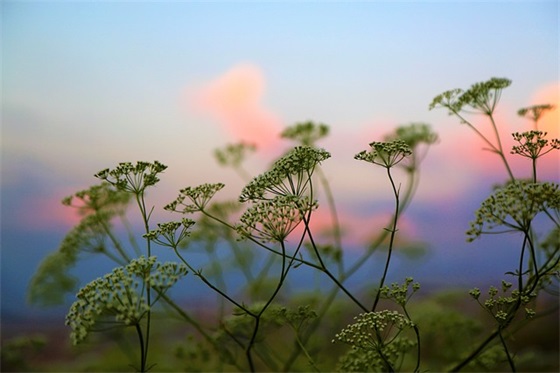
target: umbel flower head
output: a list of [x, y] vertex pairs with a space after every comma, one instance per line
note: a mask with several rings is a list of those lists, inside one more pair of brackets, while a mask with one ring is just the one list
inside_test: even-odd
[[158, 228], [147, 233], [144, 237], [161, 245], [173, 248], [177, 248], [182, 241], [190, 235], [190, 227], [196, 223], [193, 220], [184, 218], [180, 221], [175, 221], [164, 223], [157, 223]]
[[243, 142], [238, 143], [226, 145], [223, 149], [216, 149], [214, 153], [217, 160], [220, 165], [225, 166], [239, 167], [249, 152], [253, 152], [256, 150], [256, 146], [254, 144], [250, 144]]
[[126, 206], [130, 200], [130, 194], [119, 190], [115, 188], [108, 182], [103, 182], [87, 189], [77, 192], [73, 195], [66, 197], [61, 201], [63, 205], [74, 207], [78, 209], [80, 214], [84, 215], [103, 210], [117, 210], [122, 211]]
[[354, 156], [354, 159], [364, 161], [382, 166], [386, 168], [390, 168], [397, 164], [406, 157], [412, 154], [412, 150], [406, 142], [400, 139], [396, 139], [388, 142], [373, 142], [369, 144], [371, 148], [369, 151], [362, 151]]
[[530, 119], [534, 122], [537, 123], [544, 112], [552, 110], [555, 108], [553, 105], [548, 104], [544, 104], [542, 105], [535, 105], [519, 109], [517, 113], [518, 115], [522, 117], [526, 117]]
[[310, 179], [316, 166], [326, 159], [330, 158], [330, 153], [323, 149], [319, 149], [308, 146], [297, 146], [284, 156], [277, 160], [272, 166], [270, 170], [254, 178], [249, 184], [245, 186], [239, 198], [240, 202], [253, 201], [269, 199], [265, 194], [268, 192], [276, 196], [296, 196], [300, 197], [304, 195], [310, 182]]
[[[165, 210], [183, 213], [191, 213], [204, 210], [214, 195], [225, 186], [223, 183], [218, 183], [210, 184], [206, 183], [195, 187], [187, 187], [180, 190], [179, 196], [175, 200], [164, 207]], [[186, 198], [190, 203], [185, 203]]]
[[243, 214], [240, 219], [240, 223], [236, 228], [239, 234], [243, 237], [252, 237], [263, 242], [283, 242], [287, 237], [299, 224], [302, 220], [305, 214], [316, 207], [316, 203], [311, 201], [306, 197], [301, 198], [294, 196], [277, 196], [271, 200], [258, 201]]
[[123, 162], [113, 169], [105, 169], [94, 175], [96, 177], [109, 183], [116, 186], [119, 189], [137, 194], [142, 192], [148, 187], [156, 184], [160, 179], [156, 176], [165, 170], [167, 166], [157, 161], [152, 163], [140, 161], [134, 165], [129, 162]]
[[353, 347], [368, 350], [377, 350], [385, 344], [389, 344], [401, 332], [414, 326], [414, 324], [404, 315], [396, 311], [384, 310], [383, 311], [363, 313], [355, 317], [355, 322], [349, 325], [339, 333], [335, 335], [333, 342], [338, 341], [352, 345]]
[[398, 139], [402, 140], [409, 146], [412, 151], [420, 144], [431, 145], [438, 141], [438, 135], [434, 132], [432, 130], [429, 124], [420, 122], [416, 123], [410, 123], [410, 124], [397, 127], [394, 133], [390, 134], [385, 137], [385, 141], [390, 141]]
[[513, 138], [520, 144], [512, 147], [511, 154], [517, 154], [534, 160], [541, 156], [546, 154], [554, 149], [560, 149], [560, 140], [556, 139], [553, 139], [549, 142], [545, 137], [548, 133], [536, 130], [519, 133], [517, 132], [512, 134]]
[[66, 324], [72, 328], [71, 338], [74, 345], [83, 341], [91, 331], [95, 331], [96, 325], [104, 323], [117, 324], [128, 326], [138, 324], [153, 304], [147, 304], [146, 291], [149, 286], [161, 292], [165, 292], [187, 273], [187, 269], [184, 265], [171, 262], [161, 263], [156, 261], [156, 257], [152, 256], [148, 258], [141, 256], [123, 267], [116, 268], [110, 273], [87, 284], [77, 294], [77, 299], [71, 306], [66, 318]]
[[327, 136], [329, 132], [329, 127], [325, 124], [319, 123], [315, 123], [311, 121], [297, 123], [296, 124], [287, 128], [281, 133], [281, 137], [297, 141], [302, 145], [307, 146], [314, 146], [318, 140]]
[[447, 91], [435, 97], [429, 107], [430, 111], [436, 107], [443, 107], [448, 109], [450, 114], [456, 114], [462, 111], [466, 108], [470, 108], [475, 112], [480, 112], [488, 115], [492, 114], [499, 101], [503, 89], [511, 85], [511, 80], [504, 78], [497, 78], [493, 77], [490, 80], [473, 84], [469, 89], [465, 91], [461, 89], [455, 89]]
[[475, 220], [470, 223], [471, 227], [466, 233], [468, 237], [467, 240], [472, 241], [483, 233], [487, 233], [497, 227], [502, 226], [509, 229], [526, 230], [530, 222], [539, 212], [550, 211], [555, 211], [557, 215], [560, 210], [560, 191], [557, 184], [548, 182], [543, 182], [513, 181], [498, 189], [483, 202], [475, 214]]

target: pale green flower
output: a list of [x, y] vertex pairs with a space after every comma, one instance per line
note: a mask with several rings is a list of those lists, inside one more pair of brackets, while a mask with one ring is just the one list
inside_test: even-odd
[[117, 167], [113, 169], [105, 169], [94, 175], [96, 177], [109, 183], [116, 186], [119, 189], [137, 194], [143, 192], [147, 187], [155, 185], [160, 179], [156, 176], [168, 167], [156, 160], [152, 163], [140, 161], [134, 165], [129, 162], [120, 162]]
[[399, 139], [405, 142], [409, 146], [412, 151], [420, 144], [431, 145], [438, 141], [438, 135], [434, 132], [432, 130], [429, 124], [418, 122], [420, 123], [411, 123], [407, 125], [400, 126], [395, 129], [394, 133], [390, 134], [385, 137], [385, 141], [390, 141]]
[[[175, 200], [164, 207], [165, 210], [173, 211], [183, 213], [191, 213], [204, 210], [215, 194], [225, 186], [223, 183], [216, 183], [212, 184], [207, 183], [194, 187], [187, 187], [180, 190], [179, 195]], [[184, 203], [186, 199], [188, 202]]]
[[110, 273], [89, 283], [79, 290], [76, 296], [77, 300], [72, 304], [66, 318], [66, 324], [72, 328], [71, 338], [74, 345], [83, 341], [91, 331], [95, 331], [97, 326], [104, 323], [119, 324], [125, 326], [137, 325], [154, 304], [147, 304], [146, 290], [150, 287], [164, 293], [188, 272], [185, 265], [171, 262], [159, 263], [154, 256], [147, 258], [142, 256], [133, 260], [126, 266], [116, 268]]
[[519, 133], [517, 132], [512, 134], [513, 138], [520, 144], [512, 147], [511, 154], [517, 154], [534, 160], [541, 156], [546, 154], [555, 149], [560, 149], [560, 140], [556, 139], [552, 139], [550, 142], [545, 138], [548, 133], [536, 130]]
[[329, 128], [327, 125], [320, 123], [315, 123], [311, 121], [297, 123], [287, 128], [281, 133], [281, 137], [297, 141], [302, 145], [307, 146], [314, 146], [318, 140], [327, 136], [329, 132]]
[[190, 227], [196, 223], [193, 220], [184, 218], [180, 221], [175, 221], [157, 224], [157, 229], [151, 231], [142, 236], [161, 245], [173, 248], [177, 248], [182, 241], [190, 235]]
[[541, 116], [546, 112], [554, 109], [556, 107], [555, 106], [548, 104], [544, 104], [542, 105], [535, 105], [519, 109], [517, 113], [519, 116], [526, 117], [534, 121], [534, 122], [538, 122]]
[[467, 232], [468, 241], [472, 241], [483, 233], [487, 233], [500, 226], [522, 230], [527, 229], [530, 222], [539, 212], [560, 210], [560, 191], [557, 184], [548, 182], [535, 183], [526, 181], [514, 181], [498, 189], [483, 202], [475, 214], [475, 220], [470, 223], [471, 227]]
[[396, 311], [384, 310], [383, 311], [362, 313], [355, 317], [355, 322], [342, 329], [342, 331], [335, 335], [335, 340], [349, 344], [355, 347], [367, 350], [378, 350], [384, 343], [389, 343], [393, 338], [404, 330], [412, 328], [414, 325], [406, 316]]
[[271, 200], [266, 200], [258, 201], [245, 212], [240, 219], [240, 224], [236, 227], [239, 234], [243, 237], [251, 237], [266, 242], [272, 241], [279, 242], [284, 241], [287, 237], [301, 222], [305, 214], [316, 207], [316, 203], [310, 202], [308, 198], [300, 198], [293, 196], [277, 196]]
[[298, 146], [293, 149], [274, 163], [270, 170], [258, 176], [245, 186], [239, 198], [240, 202], [253, 201], [272, 198], [265, 195], [269, 193], [275, 196], [296, 196], [300, 197], [305, 194], [311, 181], [311, 177], [316, 166], [326, 159], [330, 158], [330, 153], [324, 150], [308, 146]]
[[396, 139], [388, 142], [374, 142], [370, 143], [370, 151], [363, 151], [355, 155], [353, 159], [361, 160], [388, 168], [390, 168], [396, 165], [406, 157], [412, 155], [412, 150], [406, 142], [400, 139]]
[[224, 166], [239, 167], [249, 152], [253, 152], [257, 149], [255, 145], [242, 142], [239, 143], [226, 145], [224, 148], [215, 150], [214, 154], [219, 164]]
[[469, 89], [465, 91], [461, 89], [455, 89], [447, 91], [435, 97], [429, 107], [430, 110], [436, 107], [443, 107], [448, 109], [450, 114], [456, 114], [467, 109], [476, 112], [481, 112], [488, 115], [492, 114], [498, 103], [503, 89], [511, 85], [511, 80], [504, 78], [497, 78], [493, 77], [490, 80], [473, 84]]

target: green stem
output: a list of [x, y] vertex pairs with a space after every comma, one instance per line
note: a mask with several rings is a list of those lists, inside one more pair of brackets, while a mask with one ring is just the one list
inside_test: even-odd
[[[146, 234], [150, 232], [149, 224], [149, 220], [151, 213], [147, 215], [143, 189], [135, 194], [136, 200], [140, 210], [143, 221]], [[148, 354], [150, 336], [151, 322], [151, 310], [147, 310], [146, 331], [146, 337], [145, 346], [144, 359], [147, 360]], [[151, 304], [151, 289], [149, 284], [146, 284], [147, 286], [146, 294], [147, 304]], [[147, 256], [150, 257], [151, 255], [151, 240], [146, 238], [147, 252]]]
[[[415, 333], [417, 342], [417, 358], [416, 365], [414, 369], [414, 372], [419, 372], [420, 361], [421, 355], [421, 342], [419, 330], [418, 326], [414, 323], [413, 324], [413, 329]], [[407, 310], [405, 305], [402, 306], [404, 313], [408, 319], [408, 320], [412, 322], [412, 320]]]
[[252, 349], [255, 343], [260, 323], [260, 319], [266, 310], [270, 305], [280, 290], [283, 284], [289, 269], [289, 264], [286, 269], [286, 251], [284, 241], [280, 241], [283, 256], [282, 259], [282, 264], [279, 281], [273, 293], [261, 310], [255, 317], [255, 323], [252, 335], [249, 343], [246, 348], [246, 354], [251, 372], [255, 372], [255, 368], [254, 363], [252, 357]]
[[490, 119], [494, 132], [498, 146], [497, 148], [498, 150], [498, 154], [502, 160], [505, 166], [511, 181], [514, 181], [515, 179], [511, 169], [503, 151], [503, 149], [499, 133], [493, 116], [490, 112], [488, 115]]
[[516, 369], [513, 361], [509, 352], [509, 350], [505, 341], [502, 334], [502, 330], [500, 328], [499, 331], [499, 337], [507, 357], [508, 362], [512, 371], [512, 372], [516, 372]]
[[387, 172], [393, 191], [395, 198], [395, 207], [394, 218], [390, 232], [390, 238], [387, 258], [384, 270], [377, 293], [371, 311], [374, 312], [377, 306], [380, 299], [381, 289], [383, 288], [385, 280], [387, 275], [392, 253], [396, 231], [397, 231], [397, 225], [399, 213], [399, 191], [396, 186], [392, 177], [389, 166], [387, 168]]
[[359, 307], [364, 311], [367, 312], [368, 310], [343, 284], [340, 280], [336, 278], [324, 264], [314, 241], [313, 236], [309, 227], [308, 222], [306, 218], [304, 218], [305, 230], [310, 240], [310, 242], [318, 259], [320, 263], [319, 270], [327, 275], [335, 284], [337, 289], [341, 290]]
[[208, 286], [213, 290], [219, 294], [230, 302], [234, 305], [242, 310], [246, 313], [254, 317], [257, 315], [252, 312], [241, 304], [236, 301], [228, 295], [221, 290], [215, 286], [203, 276], [201, 272], [194, 269], [183, 257], [179, 252], [176, 246], [173, 249], [178, 258], [198, 277]]
[[[330, 211], [332, 221], [332, 225], [334, 240], [336, 245], [339, 250], [342, 250], [342, 241], [340, 225], [339, 219], [333, 194], [327, 179], [321, 169], [322, 168], [317, 168], [317, 173], [322, 186], [325, 192], [325, 194]], [[343, 261], [342, 255], [338, 263], [339, 269], [339, 273], [342, 273], [344, 268]]]
[[146, 372], [146, 351], [144, 345], [144, 341], [142, 331], [140, 325], [136, 322], [135, 327], [138, 335], [140, 347], [141, 361], [140, 373], [141, 372]]
[[[340, 286], [350, 277], [363, 266], [376, 250], [385, 240], [389, 232], [383, 229], [375, 241], [371, 244], [369, 248], [350, 268], [340, 275], [337, 281], [333, 281], [335, 284], [318, 312], [318, 316], [312, 323], [302, 337], [303, 342], [306, 343], [318, 327], [330, 308], [340, 290], [345, 288]], [[400, 204], [400, 209], [397, 214], [402, 214], [411, 202], [414, 195], [419, 178], [417, 168], [413, 166], [408, 173], [408, 181], [406, 190]], [[296, 346], [287, 360], [283, 370], [288, 372], [300, 353], [300, 349]], [[313, 267], [320, 270], [320, 267], [311, 265]], [[360, 304], [359, 300], [354, 303]], [[395, 217], [391, 217], [392, 222]], [[368, 309], [363, 308], [365, 312]], [[352, 294], [346, 293], [350, 296]]]

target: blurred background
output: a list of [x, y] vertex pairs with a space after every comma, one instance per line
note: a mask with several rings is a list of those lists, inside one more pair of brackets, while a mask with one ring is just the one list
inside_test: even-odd
[[[92, 174], [123, 161], [157, 160], [169, 166], [157, 187], [148, 194], [148, 202], [155, 206], [154, 222], [172, 218], [161, 208], [176, 197], [178, 189], [207, 182], [227, 184], [220, 197], [235, 198], [245, 183], [231, 170], [219, 167], [213, 156], [214, 149], [238, 141], [254, 142], [259, 150], [245, 166], [254, 176], [264, 171], [269, 163], [292, 145], [277, 136], [288, 125], [309, 120], [329, 124], [332, 134], [318, 144], [333, 154], [322, 166], [333, 188], [342, 223], [352, 227], [347, 236], [347, 256], [367, 229], [382, 229], [383, 218], [390, 214], [391, 191], [383, 172], [356, 162], [352, 156], [398, 126], [412, 122], [428, 122], [440, 137], [423, 162], [418, 194], [402, 220], [402, 233], [427, 244], [427, 252], [417, 261], [403, 261], [395, 267], [399, 277], [411, 275], [428, 289], [468, 288], [497, 282], [516, 262], [518, 254], [511, 246], [517, 237], [485, 238], [466, 244], [464, 234], [475, 211], [494, 185], [508, 177], [498, 158], [485, 150], [476, 135], [443, 110], [427, 110], [434, 96], [451, 88], [464, 88], [492, 77], [507, 77], [514, 82], [504, 92], [496, 117], [507, 149], [511, 146], [510, 132], [530, 130], [531, 122], [516, 115], [517, 109], [534, 104], [559, 104], [559, 4], [553, 1], [337, 2], [34, 2], [2, 1], [1, 314], [4, 337], [46, 321], [61, 325], [68, 305], [48, 310], [28, 306], [25, 294], [29, 281], [43, 258], [57, 248], [64, 235], [78, 220], [76, 213], [60, 204], [62, 198], [98, 182]], [[558, 151], [546, 155], [539, 165], [541, 179], [558, 182], [560, 175]], [[111, 268], [84, 261], [74, 270], [82, 285]], [[549, 132], [549, 138], [559, 137], [558, 110], [544, 116], [540, 128]], [[529, 176], [530, 162], [510, 157], [516, 176]], [[479, 117], [473, 121], [484, 131], [491, 129]]]

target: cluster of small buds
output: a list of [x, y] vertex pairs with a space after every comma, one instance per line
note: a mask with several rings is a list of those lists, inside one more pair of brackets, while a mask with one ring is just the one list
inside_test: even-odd
[[77, 294], [77, 299], [71, 306], [66, 318], [66, 324], [72, 328], [71, 338], [74, 345], [83, 341], [91, 331], [95, 330], [95, 325], [103, 322], [102, 317], [113, 318], [115, 322], [125, 325], [137, 325], [144, 316], [150, 309], [152, 305], [148, 304], [144, 293], [149, 285], [163, 293], [187, 273], [186, 266], [175, 263], [159, 263], [154, 256], [147, 258], [143, 256], [133, 260], [126, 267], [118, 267], [108, 274], [89, 283], [79, 290]]
[[432, 130], [429, 124], [423, 123], [409, 123], [411, 124], [397, 127], [393, 133], [385, 136], [385, 141], [390, 141], [399, 139], [405, 142], [409, 146], [412, 151], [420, 144], [431, 145], [438, 141], [438, 135], [434, 132]]
[[[195, 187], [187, 187], [180, 190], [179, 195], [175, 200], [164, 207], [165, 210], [183, 213], [192, 213], [204, 210], [215, 194], [225, 186], [223, 183], [214, 183], [212, 184], [206, 183]], [[185, 199], [189, 201], [189, 203], [185, 203]]]
[[256, 150], [256, 146], [254, 144], [250, 144], [243, 142], [238, 143], [226, 145], [223, 149], [216, 149], [214, 154], [219, 164], [223, 166], [239, 167], [249, 152], [253, 152]]
[[553, 110], [555, 107], [552, 105], [548, 104], [544, 104], [542, 105], [535, 105], [528, 107], [522, 108], [518, 110], [517, 114], [522, 117], [526, 117], [537, 123], [542, 115], [547, 111]]
[[301, 198], [294, 196], [277, 196], [271, 200], [263, 200], [257, 202], [244, 212], [240, 219], [240, 224], [235, 227], [242, 238], [252, 237], [263, 242], [283, 242], [287, 237], [299, 224], [303, 220], [304, 215], [317, 207], [316, 202], [312, 202], [306, 197]]
[[382, 311], [363, 313], [355, 317], [355, 322], [349, 325], [340, 332], [336, 334], [333, 343], [337, 341], [346, 343], [358, 348], [369, 350], [376, 349], [381, 345], [391, 340], [397, 335], [404, 330], [414, 327], [414, 324], [404, 315], [396, 311], [386, 310]]
[[[502, 279], [501, 288], [501, 296], [499, 289], [494, 286], [490, 286], [488, 293], [488, 298], [482, 302], [480, 300], [481, 291], [477, 288], [470, 290], [469, 293], [476, 301], [492, 315], [498, 323], [505, 324], [509, 322], [513, 316], [508, 313], [512, 305], [519, 302], [524, 305], [528, 304], [535, 295], [536, 294], [520, 294], [519, 289], [511, 290], [513, 284]], [[535, 312], [526, 307], [526, 314], [529, 318]]]
[[314, 146], [317, 141], [327, 136], [329, 132], [329, 127], [325, 124], [319, 123], [315, 123], [311, 121], [297, 123], [296, 124], [287, 128], [281, 133], [281, 137], [297, 141], [302, 145], [307, 146]]
[[319, 164], [330, 157], [330, 153], [323, 149], [319, 149], [308, 146], [297, 146], [274, 163], [270, 170], [258, 176], [245, 186], [240, 195], [239, 200], [241, 202], [262, 200], [267, 199], [266, 195], [267, 191], [275, 196], [304, 196], [315, 168]]
[[466, 106], [488, 115], [492, 114], [500, 98], [502, 90], [510, 86], [511, 80], [504, 78], [491, 78], [490, 80], [473, 84], [468, 90], [464, 91], [461, 89], [455, 89], [447, 91], [435, 97], [429, 107], [430, 111], [436, 107], [443, 107], [448, 109], [450, 114], [455, 114], [461, 112]]
[[558, 184], [547, 182], [541, 182], [535, 183], [524, 181], [515, 181], [509, 183], [505, 186], [498, 189], [483, 202], [475, 214], [475, 220], [470, 223], [471, 228], [466, 232], [467, 236], [467, 241], [472, 241], [487, 231], [499, 226], [504, 226], [521, 230], [526, 229], [529, 223], [539, 212], [550, 210], [560, 211], [560, 192]]
[[114, 188], [110, 183], [103, 182], [87, 189], [79, 191], [73, 195], [65, 197], [62, 201], [63, 205], [78, 208], [81, 214], [86, 214], [99, 211], [103, 209], [121, 209], [127, 205], [130, 200], [131, 195]]
[[396, 165], [406, 157], [412, 155], [412, 150], [406, 142], [400, 139], [396, 139], [388, 142], [373, 142], [369, 144], [371, 148], [369, 151], [362, 151], [354, 156], [354, 159], [364, 161], [382, 166], [386, 168], [390, 168]]
[[[406, 277], [404, 284], [392, 283], [390, 287], [385, 286], [380, 289], [382, 296], [387, 299], [391, 299], [401, 306], [405, 306], [408, 301], [413, 294], [420, 289], [420, 284], [416, 282], [416, 283], [412, 282], [414, 281], [412, 277]], [[409, 296], [409, 290], [410, 286], [412, 288], [412, 292]]]
[[181, 241], [182, 241], [190, 235], [190, 227], [196, 223], [192, 219], [184, 218], [180, 221], [175, 221], [157, 224], [158, 228], [143, 235], [146, 238], [166, 247], [177, 248]]
[[463, 92], [463, 89], [453, 89], [444, 92], [435, 97], [429, 106], [429, 111], [437, 107], [443, 107], [448, 109], [450, 115], [458, 112], [461, 110], [461, 106], [458, 103], [458, 99]]
[[[520, 144], [512, 147], [511, 154], [517, 154], [534, 160], [541, 156], [546, 154], [554, 149], [560, 149], [560, 139], [553, 139], [549, 142], [545, 137], [548, 133], [536, 130], [519, 133], [517, 132], [512, 134], [514, 140]], [[544, 150], [549, 145], [548, 149]]]
[[186, 275], [188, 271], [186, 265], [181, 263], [171, 262], [167, 262], [163, 263], [157, 262], [155, 268], [147, 279], [146, 281], [151, 287], [156, 289], [162, 292], [164, 292], [170, 288], [182, 277]]
[[96, 177], [109, 183], [116, 186], [120, 190], [131, 192], [136, 194], [141, 193], [148, 187], [156, 184], [160, 179], [156, 176], [168, 167], [158, 161], [154, 161], [153, 163], [140, 161], [134, 165], [129, 162], [123, 162], [113, 169], [105, 169], [94, 175]]

